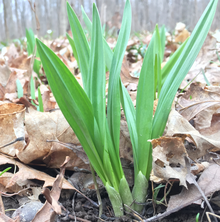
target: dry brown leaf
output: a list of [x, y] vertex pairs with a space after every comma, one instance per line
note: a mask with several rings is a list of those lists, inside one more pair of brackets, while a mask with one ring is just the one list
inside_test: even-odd
[[65, 170], [67, 163], [68, 165], [69, 158], [68, 156], [60, 169], [60, 173], [56, 178], [53, 184], [52, 189], [51, 191], [47, 190], [44, 191], [45, 196], [47, 200], [44, 205], [38, 213], [37, 213], [32, 221], [32, 222], [49, 221], [54, 221], [56, 213], [59, 214], [61, 214], [61, 208], [58, 202], [62, 188], [64, 179]]
[[[22, 105], [15, 104], [11, 103], [7, 103], [0, 105], [0, 146], [3, 146], [11, 142], [20, 137], [26, 138], [25, 137], [24, 119], [25, 115], [25, 107]], [[23, 140], [24, 141], [19, 141], [1, 149], [1, 152], [11, 156], [15, 156], [18, 151], [23, 149], [26, 145], [25, 141]]]
[[[0, 184], [7, 189], [5, 190], [11, 192], [16, 192], [16, 193], [21, 190], [25, 187], [31, 184], [31, 180], [37, 180], [42, 181], [44, 182], [43, 187], [48, 187], [52, 186], [55, 179], [55, 178], [52, 177], [43, 172], [33, 169], [19, 162], [12, 159], [10, 159], [2, 155], [0, 155], [0, 161], [1, 165], [8, 164], [15, 165], [19, 171], [15, 173], [15, 174], [7, 172], [3, 174], [0, 178]], [[75, 189], [69, 182], [65, 180], [63, 185], [63, 189]]]
[[24, 53], [12, 61], [12, 64], [11, 62], [10, 67], [16, 68], [19, 69], [28, 70], [30, 66], [30, 63], [31, 57], [28, 57], [27, 53]]
[[187, 187], [186, 183], [187, 167], [185, 160], [185, 158], [187, 154], [185, 147], [181, 138], [177, 137], [160, 137], [162, 138], [152, 140], [151, 142], [153, 146], [153, 167], [154, 175], [158, 177], [168, 181], [170, 179], [179, 179], [180, 183], [180, 185]]
[[187, 136], [191, 138], [196, 147], [196, 149], [187, 149], [188, 156], [192, 159], [195, 160], [207, 154], [208, 150], [215, 148], [218, 150], [220, 149], [220, 141], [217, 137], [214, 141], [214, 139], [209, 139], [208, 137], [204, 136], [197, 131], [184, 117], [179, 114], [176, 110], [172, 109], [169, 116], [168, 120], [167, 131], [166, 135], [169, 136], [177, 135], [179, 136], [181, 135], [187, 137]]
[[[192, 83], [189, 88], [184, 95], [180, 97], [178, 102], [177, 109], [180, 113], [185, 119], [190, 120], [198, 114], [200, 113], [200, 119], [201, 120], [197, 121], [199, 126], [200, 124], [202, 129], [203, 127], [204, 129], [203, 125], [210, 125], [211, 119], [212, 119], [212, 115], [219, 109], [220, 109], [220, 93], [218, 93], [216, 88], [220, 89], [218, 88], [220, 87], [215, 87], [215, 92], [210, 91], [208, 87], [201, 87], [201, 85], [197, 83]], [[200, 126], [196, 127], [200, 128]]]
[[133, 83], [138, 84], [138, 82], [139, 78], [134, 77], [130, 75], [130, 71], [128, 61], [127, 63], [126, 57], [124, 57], [121, 69], [121, 74], [120, 74], [122, 82], [125, 84], [126, 83]]
[[20, 220], [18, 216], [15, 220], [14, 220], [9, 217], [3, 213], [1, 211], [0, 213], [0, 222], [20, 222]]
[[85, 163], [77, 154], [72, 151], [57, 144], [51, 142], [47, 142], [47, 140], [57, 140], [64, 143], [71, 143], [76, 145], [80, 144], [76, 136], [66, 120], [65, 119], [61, 111], [57, 110], [53, 112], [48, 113], [44, 112], [39, 112], [30, 108], [25, 118], [25, 124], [28, 135], [30, 142], [26, 148], [18, 153], [17, 156], [23, 163], [29, 163], [35, 160], [41, 161], [47, 163], [51, 166], [56, 168], [60, 166], [65, 159], [66, 155], [71, 155], [71, 158], [75, 161], [71, 161], [72, 165], [72, 169], [75, 167], [82, 167], [88, 170], [88, 163]]
[[47, 112], [47, 111], [55, 109], [56, 102], [55, 101], [51, 101], [50, 93], [52, 92], [48, 91], [45, 91], [42, 96], [44, 111]]
[[70, 157], [69, 166], [71, 166], [71, 170], [73, 167], [77, 167], [77, 168], [90, 170], [90, 167], [88, 158], [85, 153], [82, 147], [81, 146], [77, 146], [79, 147], [73, 145], [70, 147], [76, 147], [71, 149], [67, 148], [67, 146], [71, 146], [70, 145], [66, 143], [66, 146], [60, 144], [55, 142], [51, 143], [53, 144], [51, 149], [47, 156], [45, 156], [44, 161], [47, 165], [48, 167], [53, 168], [57, 168], [57, 166], [59, 166], [62, 160], [65, 160], [66, 156], [69, 156]]
[[175, 38], [175, 42], [179, 42], [183, 43], [190, 35], [190, 32], [185, 29], [183, 30], [179, 33], [178, 34]]
[[[180, 209], [189, 205], [202, 198], [201, 194], [195, 185], [192, 184], [188, 186], [188, 190], [184, 188], [180, 194], [173, 196], [172, 195], [168, 204], [167, 212], [171, 211], [174, 212], [180, 210]], [[220, 190], [220, 166], [216, 164], [212, 164], [203, 172], [198, 181], [198, 184], [203, 192], [207, 196], [216, 191]]]
[[2, 66], [0, 64], [0, 82], [3, 87], [5, 87], [7, 83], [10, 76], [11, 72], [10, 68], [6, 65]]
[[8, 61], [7, 61], [9, 65], [13, 60], [14, 60], [19, 57], [18, 49], [14, 44], [10, 44], [10, 45], [7, 50], [7, 51], [4, 56], [7, 57], [8, 57]]
[[[194, 63], [187, 75], [186, 74], [185, 80], [191, 81], [198, 73], [200, 73], [193, 82], [198, 82], [206, 84], [206, 82], [202, 74], [201, 69], [204, 69], [206, 77], [211, 84], [214, 83], [220, 83], [220, 79], [219, 72], [220, 68], [219, 67], [215, 67], [211, 68], [210, 63], [212, 61], [218, 61], [218, 59], [216, 53], [216, 39], [209, 34], [208, 34], [206, 39]], [[181, 84], [180, 88], [183, 89], [189, 83], [185, 81], [184, 80]], [[216, 69], [218, 69], [218, 73], [217, 74]]]

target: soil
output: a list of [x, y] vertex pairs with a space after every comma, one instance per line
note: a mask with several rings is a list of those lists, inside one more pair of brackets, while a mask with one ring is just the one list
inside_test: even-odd
[[[62, 214], [56, 217], [56, 222], [60, 222], [64, 221], [71, 222], [87, 222], [89, 221], [94, 222], [98, 221], [98, 215], [99, 211], [98, 207], [94, 206], [91, 202], [81, 195], [75, 192], [63, 190], [60, 197], [59, 201], [63, 208]], [[200, 219], [203, 214], [203, 219], [198, 221], [208, 221], [204, 215], [204, 210], [198, 205], [192, 205], [187, 207], [160, 220], [162, 222], [196, 222], [196, 215], [200, 212]], [[102, 198], [103, 206], [103, 210], [102, 221], [123, 222], [140, 221], [140, 219], [134, 217], [129, 214], [121, 218], [115, 218], [113, 212], [112, 208], [105, 190], [102, 190], [101, 194]], [[15, 197], [3, 197], [4, 208], [7, 210], [5, 214], [11, 217], [14, 210], [18, 208], [22, 203], [23, 198], [28, 198], [26, 197], [13, 196]], [[155, 205], [155, 212], [151, 201], [146, 206], [143, 213], [143, 220], [151, 217], [158, 213], [162, 213], [166, 211], [166, 207], [162, 205]], [[96, 194], [94, 190], [89, 193], [87, 192], [88, 197], [97, 203]], [[181, 191], [178, 186], [174, 187], [174, 191], [171, 193], [177, 193]], [[43, 203], [45, 201], [44, 197], [40, 195], [39, 198]], [[219, 209], [214, 205], [213, 208], [217, 213]], [[158, 221], [157, 219], [153, 221]], [[160, 192], [163, 193], [163, 191]]]

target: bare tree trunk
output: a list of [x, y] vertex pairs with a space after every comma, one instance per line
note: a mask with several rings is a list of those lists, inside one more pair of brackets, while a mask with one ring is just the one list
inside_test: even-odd
[[66, 10], [66, 1], [64, 0], [60, 0], [59, 15], [59, 35], [65, 35], [67, 26]]
[[10, 39], [9, 38], [8, 26], [7, 21], [6, 13], [7, 13], [6, 9], [7, 7], [6, 2], [9, 2], [7, 0], [3, 0], [3, 4], [4, 16], [4, 26], [5, 30], [6, 40]]
[[18, 37], [21, 37], [21, 30], [22, 32], [20, 21], [18, 14], [18, 10], [19, 12], [18, 7], [17, 1], [19, 0], [15, 0], [15, 13], [16, 19], [17, 29], [17, 33]]

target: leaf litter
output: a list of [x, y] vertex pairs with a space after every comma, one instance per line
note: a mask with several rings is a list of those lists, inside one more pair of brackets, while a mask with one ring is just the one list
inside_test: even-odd
[[[57, 213], [68, 219], [68, 210], [59, 201], [62, 196], [62, 189], [76, 190], [79, 182], [75, 181], [74, 186], [64, 179], [65, 167], [72, 174], [79, 172], [87, 175], [90, 169], [88, 160], [74, 133], [60, 111], [48, 86], [43, 69], [40, 70], [40, 76], [33, 73], [36, 81], [36, 85], [40, 85], [45, 113], [37, 111], [28, 94], [28, 87], [29, 83], [28, 72], [31, 60], [25, 51], [21, 52], [12, 43], [7, 49], [5, 55], [1, 58], [0, 69], [0, 100], [2, 101], [0, 106], [1, 132], [1, 147], [7, 144], [11, 145], [1, 148], [0, 163], [4, 168], [7, 164], [14, 167], [15, 172], [6, 172], [0, 178], [0, 184], [2, 196], [10, 196], [10, 192], [16, 196], [26, 196], [30, 199], [39, 200], [40, 192], [44, 194], [46, 200], [45, 204], [37, 214], [34, 221], [46, 220], [45, 215], [50, 221]], [[168, 196], [167, 210], [163, 209], [161, 215], [168, 215], [190, 205], [199, 203], [203, 206], [204, 195], [208, 197], [213, 196], [211, 203], [218, 203], [219, 189], [219, 152], [220, 148], [219, 133], [219, 99], [219, 63], [217, 55], [219, 51], [218, 39], [213, 35], [209, 34], [201, 51], [193, 66], [179, 88], [185, 90], [185, 94], [177, 94], [175, 101], [175, 107], [171, 111], [164, 136], [151, 141], [153, 145], [153, 168], [151, 180], [157, 184], [162, 183], [168, 184], [173, 181], [183, 187], [178, 194]], [[136, 104], [136, 95], [138, 80], [138, 73], [143, 61], [142, 56], [136, 50], [150, 41], [151, 37], [150, 33], [146, 33], [141, 37], [132, 37], [127, 48], [127, 53], [124, 57], [121, 74], [122, 81], [128, 90], [134, 104]], [[76, 77], [82, 86], [82, 82], [77, 65], [68, 41], [65, 38], [47, 42]], [[120, 143], [120, 156], [128, 162], [123, 165], [131, 170], [125, 175], [132, 178], [132, 161], [133, 157], [127, 125], [122, 111]], [[167, 35], [167, 41], [163, 65], [167, 62], [170, 56], [179, 46], [179, 42], [184, 42], [190, 34], [183, 24], [177, 24], [175, 36]], [[69, 155], [68, 163], [64, 164], [57, 179], [44, 173], [45, 169], [58, 169]], [[84, 184], [90, 184], [86, 189], [88, 196], [94, 196], [94, 188], [90, 175]], [[17, 78], [22, 84], [24, 96], [18, 100], [16, 83]], [[199, 74], [189, 86], [184, 88], [203, 68], [205, 75], [211, 86], [207, 86], [203, 75]], [[3, 209], [4, 205], [2, 203], [0, 218], [5, 221], [17, 221], [6, 216]], [[79, 210], [73, 213], [78, 220], [89, 218]], [[150, 221], [163, 216], [153, 217], [145, 212], [145, 216], [152, 218], [145, 221]], [[19, 137], [24, 139], [11, 144], [9, 143]], [[86, 207], [95, 210], [88, 201]], [[112, 213], [106, 213], [108, 220]], [[93, 191], [92, 195], [88, 193], [89, 188]], [[43, 166], [40, 171], [34, 168]], [[191, 179], [195, 177], [199, 180], [196, 182]], [[69, 202], [70, 210], [74, 204]], [[36, 96], [38, 98], [37, 88], [35, 88]], [[17, 108], [9, 112], [13, 106]], [[115, 41], [110, 44], [114, 47]], [[96, 217], [90, 220], [97, 221]], [[79, 187], [83, 190], [82, 183]], [[72, 194], [65, 194], [70, 197]], [[64, 181], [62, 186], [60, 181]], [[47, 189], [52, 186], [52, 190]], [[110, 203], [106, 202], [106, 207]], [[136, 48], [131, 50], [132, 46]]]

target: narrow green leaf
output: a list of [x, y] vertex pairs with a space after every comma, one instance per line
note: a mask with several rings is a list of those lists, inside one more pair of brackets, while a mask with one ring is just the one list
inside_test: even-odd
[[102, 33], [101, 24], [96, 6], [93, 3], [93, 20], [91, 44], [90, 60], [89, 65], [89, 73], [90, 71], [89, 77], [91, 77], [89, 80], [90, 86], [89, 97], [93, 107], [94, 114], [98, 124], [98, 126], [101, 132], [105, 132], [105, 121], [106, 117], [105, 112], [106, 103], [105, 92], [105, 83], [106, 85], [105, 76], [105, 64], [103, 56], [103, 40]]
[[163, 25], [160, 30], [160, 34], [161, 46], [161, 51], [162, 57], [161, 58], [161, 62], [163, 62], [164, 56], [165, 47], [166, 37], [166, 29], [164, 25]]
[[[113, 54], [112, 50], [111, 49], [105, 39], [104, 37], [103, 39], [104, 48], [105, 58], [105, 62], [108, 69], [109, 70], [110, 70]], [[85, 23], [90, 35], [92, 35], [92, 23], [88, 17], [85, 11], [84, 12], [84, 8], [81, 6], [83, 17], [83, 19]]]
[[9, 171], [12, 167], [9, 167], [5, 169], [0, 173], [0, 177], [1, 176], [6, 172]]
[[174, 97], [176, 93], [179, 86], [193, 64], [204, 42], [209, 30], [213, 20], [217, 6], [218, 0], [211, 0], [209, 3], [200, 19], [192, 33], [183, 50], [177, 61], [171, 70], [162, 88], [156, 111], [154, 118], [153, 129], [153, 133], [152, 138], [157, 138], [162, 135], [165, 127]]
[[80, 70], [81, 70], [82, 77], [84, 89], [87, 90], [89, 89], [88, 84], [88, 75], [89, 69], [88, 71], [90, 52], [90, 48], [87, 40], [82, 27], [75, 13], [67, 1], [67, 11], [68, 17], [70, 24], [71, 29], [73, 36], [73, 38], [75, 45], [78, 57]]
[[92, 33], [92, 23], [86, 13], [82, 5], [81, 8], [84, 24], [85, 22], [86, 28], [87, 28], [90, 35], [91, 37]]
[[122, 82], [121, 81], [120, 88], [121, 102], [123, 109], [125, 113], [126, 119], [128, 126], [130, 137], [132, 145], [133, 152], [134, 166], [135, 176], [137, 175], [138, 165], [138, 159], [137, 155], [138, 149], [138, 140], [136, 124], [136, 111], [134, 107], [133, 103], [129, 94]]
[[139, 81], [137, 92], [136, 105], [136, 123], [138, 139], [138, 148], [137, 153], [138, 171], [141, 171], [143, 175], [145, 175], [148, 180], [151, 169], [148, 169], [148, 165], [152, 162], [151, 147], [151, 143], [146, 140], [151, 139], [152, 126], [153, 116], [154, 94], [154, 42], [156, 35], [154, 33], [145, 55], [141, 71]]
[[107, 191], [109, 198], [112, 204], [113, 209], [116, 217], [124, 216], [123, 215], [123, 207], [121, 198], [118, 192], [111, 186], [107, 183], [106, 183], [105, 187]]
[[168, 63], [167, 61], [161, 72], [162, 78], [162, 85], [163, 85], [165, 81], [171, 70], [175, 64], [182, 52], [189, 38], [188, 38], [174, 53], [168, 61]]
[[84, 149], [91, 163], [96, 171], [103, 182], [105, 184], [107, 181], [105, 170], [103, 168], [102, 162], [95, 148], [93, 141], [94, 135], [94, 117], [91, 103], [88, 98], [86, 94], [70, 71], [62, 62], [54, 52], [37, 39], [37, 44], [39, 53], [45, 72], [53, 94], [64, 116], [74, 131], [76, 135]]
[[77, 52], [74, 41], [69, 35], [70, 34], [66, 33], [67, 38], [70, 44], [73, 51], [73, 54], [77, 62], [77, 63], [79, 67], [79, 61]]
[[[137, 176], [137, 178], [135, 182], [135, 184], [133, 188], [132, 193], [134, 201], [138, 202], [139, 203], [145, 203], [147, 194], [148, 185], [148, 181], [145, 176], [146, 175], [143, 175], [141, 171], [140, 171]], [[143, 210], [143, 205], [134, 204], [134, 208], [137, 212], [141, 212], [142, 208]]]
[[30, 28], [31, 29], [26, 29], [27, 46], [27, 50], [29, 57], [32, 53], [33, 54], [34, 49], [35, 45], [35, 36], [32, 29]]
[[[117, 150], [119, 148], [120, 126], [120, 120], [121, 116], [120, 107], [120, 75], [121, 67], [128, 40], [129, 38], [131, 26], [131, 6], [129, 0], [127, 0], [125, 6], [121, 28], [113, 56], [110, 70], [109, 83], [108, 95], [107, 114], [108, 123], [110, 131], [110, 133], [113, 139], [114, 146]], [[118, 152], [118, 150], [115, 151]]]
[[33, 75], [31, 75], [30, 87], [31, 93], [31, 97], [34, 101], [36, 99], [35, 92], [35, 83], [33, 77]]
[[[133, 199], [128, 183], [125, 177], [123, 175], [123, 177], [120, 181], [119, 192], [122, 200], [124, 204], [128, 205], [130, 208], [134, 209], [133, 201], [134, 203]], [[130, 211], [130, 209], [128, 209], [125, 207], [127, 211]]]
[[39, 110], [40, 112], [44, 112], [43, 102], [40, 89], [40, 85], [38, 88], [38, 96]]

